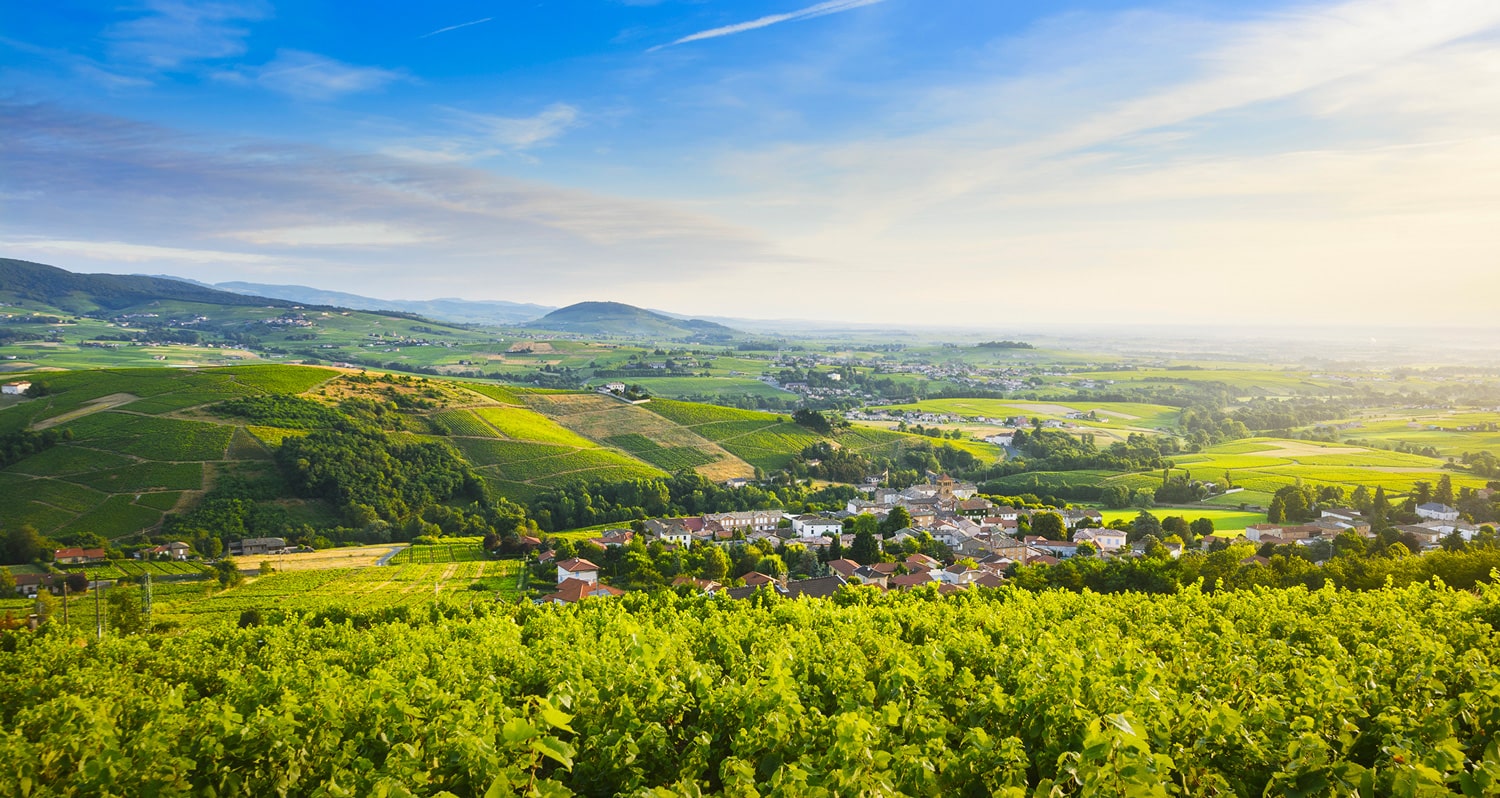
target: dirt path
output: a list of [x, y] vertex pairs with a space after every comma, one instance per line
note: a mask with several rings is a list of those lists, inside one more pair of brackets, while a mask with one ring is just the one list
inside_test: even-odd
[[39, 431], [98, 412], [122, 406], [141, 398], [127, 393], [116, 393], [96, 399], [80, 408], [39, 422], [32, 426], [33, 430]]

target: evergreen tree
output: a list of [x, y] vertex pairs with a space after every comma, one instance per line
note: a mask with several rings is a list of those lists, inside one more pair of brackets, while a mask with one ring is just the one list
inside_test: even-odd
[[881, 558], [880, 547], [874, 535], [867, 531], [859, 531], [856, 535], [849, 554], [849, 558], [862, 565], [868, 565], [879, 562]]

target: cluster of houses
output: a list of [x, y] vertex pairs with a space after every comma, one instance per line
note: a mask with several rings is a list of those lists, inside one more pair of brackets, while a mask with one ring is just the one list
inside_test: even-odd
[[25, 395], [27, 391], [31, 388], [31, 383], [26, 381], [16, 381], [7, 383], [0, 387], [0, 395], [11, 395], [18, 396]]
[[[1347, 508], [1330, 508], [1322, 510], [1318, 519], [1303, 524], [1260, 524], [1249, 527], [1244, 531], [1246, 539], [1259, 543], [1310, 545], [1318, 541], [1331, 541], [1349, 530], [1367, 539], [1375, 537], [1371, 525], [1358, 510]], [[1479, 525], [1460, 520], [1460, 510], [1444, 504], [1432, 502], [1417, 506], [1416, 512], [1423, 520], [1416, 524], [1396, 526], [1396, 531], [1414, 536], [1426, 551], [1440, 548], [1442, 540], [1455, 532], [1465, 541], [1471, 541], [1479, 531]]]

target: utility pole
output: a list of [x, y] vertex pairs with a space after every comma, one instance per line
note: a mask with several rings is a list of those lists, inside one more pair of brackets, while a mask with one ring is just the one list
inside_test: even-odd
[[100, 590], [100, 582], [96, 579], [93, 586], [95, 599], [94, 603], [96, 627], [96, 639], [102, 641], [104, 633], [104, 622], [102, 614], [102, 610]]
[[144, 576], [142, 599], [142, 608], [145, 619], [149, 622], [152, 610], [152, 581], [149, 571]]
[[69, 599], [70, 593], [67, 581], [64, 578], [63, 583], [63, 607], [64, 625], [65, 627], [69, 625]]

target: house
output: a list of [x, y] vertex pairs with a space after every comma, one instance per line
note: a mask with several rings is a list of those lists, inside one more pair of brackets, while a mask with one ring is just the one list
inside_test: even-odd
[[82, 564], [102, 561], [106, 559], [106, 550], [101, 548], [87, 549], [74, 547], [54, 550], [54, 561], [60, 565]]
[[943, 570], [941, 578], [945, 583], [960, 585], [968, 585], [980, 576], [982, 572], [966, 564], [957, 563]]
[[661, 520], [653, 519], [645, 522], [648, 532], [664, 542], [679, 545], [690, 545], [694, 539], [693, 531], [684, 523], [680, 520], [663, 519]]
[[889, 580], [895, 576], [878, 570], [871, 566], [860, 566], [850, 577], [843, 577], [846, 581], [861, 584], [874, 585], [886, 589]]
[[987, 499], [981, 498], [971, 498], [959, 501], [957, 507], [959, 513], [966, 516], [976, 517], [983, 517], [991, 512], [995, 507], [993, 503]]
[[775, 578], [759, 572], [752, 571], [746, 574], [742, 578], [746, 587], [754, 589], [769, 585], [778, 585], [781, 583]]
[[7, 395], [14, 395], [18, 396], [23, 395], [32, 387], [30, 382], [19, 381], [5, 384], [0, 387], [0, 394]]
[[705, 524], [712, 522], [729, 532], [772, 531], [777, 528], [784, 515], [779, 511], [760, 510], [756, 511], [731, 512], [714, 514], [704, 514], [703, 519]]
[[568, 604], [578, 603], [586, 598], [603, 597], [617, 597], [625, 594], [622, 590], [609, 586], [574, 578], [569, 578], [559, 582], [557, 592], [538, 599], [538, 603]]
[[836, 575], [792, 581], [785, 585], [785, 593], [788, 598], [824, 598], [833, 596], [842, 587], [847, 583], [843, 577]]
[[135, 557], [139, 559], [153, 559], [164, 558], [177, 561], [186, 561], [193, 551], [190, 545], [180, 541], [172, 542], [136, 552]]
[[1068, 527], [1077, 527], [1080, 523], [1090, 527], [1103, 527], [1102, 512], [1095, 510], [1064, 509], [1058, 512]]
[[1073, 536], [1074, 543], [1090, 542], [1099, 550], [1105, 552], [1113, 552], [1125, 547], [1128, 539], [1126, 533], [1120, 530], [1105, 528], [1088, 528], [1077, 531]]
[[893, 575], [887, 579], [886, 587], [890, 590], [907, 590], [924, 584], [928, 584], [934, 581], [933, 577], [926, 571], [913, 573]]
[[935, 570], [941, 568], [941, 563], [936, 559], [918, 552], [908, 556], [904, 562], [909, 571], [913, 573]]
[[1416, 507], [1416, 514], [1425, 519], [1431, 520], [1456, 521], [1459, 517], [1459, 511], [1447, 505], [1433, 502], [1429, 502]]
[[62, 589], [62, 581], [54, 574], [19, 574], [14, 576], [16, 593], [28, 598], [35, 598], [43, 588], [50, 592], [56, 592]]
[[1280, 538], [1283, 525], [1279, 524], [1256, 524], [1245, 528], [1244, 537], [1249, 540], [1257, 542], [1261, 541], [1263, 537], [1273, 537]]
[[724, 589], [722, 585], [716, 581], [692, 577], [685, 575], [680, 575], [673, 580], [672, 587], [688, 586], [705, 593], [712, 594]]
[[817, 515], [803, 515], [792, 518], [792, 530], [801, 537], [817, 537], [827, 534], [837, 535], [843, 533], [843, 525], [841, 520]]
[[273, 537], [265, 538], [250, 538], [230, 543], [230, 551], [231, 555], [246, 556], [262, 555], [281, 552], [288, 547], [285, 538]]
[[557, 581], [559, 585], [571, 578], [591, 584], [596, 583], [598, 579], [599, 566], [587, 560], [579, 558], [572, 558], [557, 563]]
[[1063, 559], [1069, 558], [1077, 554], [1078, 545], [1075, 541], [1056, 541], [1034, 535], [1024, 537], [1025, 544], [1032, 548]]
[[629, 544], [634, 539], [634, 531], [627, 529], [611, 529], [604, 532], [601, 536], [589, 539], [589, 542], [602, 548], [621, 547]]
[[831, 560], [827, 564], [832, 571], [847, 579], [853, 576], [862, 566], [858, 563], [843, 557], [842, 559]]

